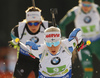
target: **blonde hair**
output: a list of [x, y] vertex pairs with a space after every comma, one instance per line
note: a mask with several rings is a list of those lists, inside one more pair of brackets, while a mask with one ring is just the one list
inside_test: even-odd
[[42, 10], [37, 7], [34, 8], [33, 6], [29, 7], [25, 12], [26, 13], [30, 11], [37, 11], [41, 12]]
[[60, 29], [56, 27], [50, 26], [52, 27], [47, 28], [44, 32], [60, 32]]
[[77, 1], [80, 3], [83, 1], [81, 0]]

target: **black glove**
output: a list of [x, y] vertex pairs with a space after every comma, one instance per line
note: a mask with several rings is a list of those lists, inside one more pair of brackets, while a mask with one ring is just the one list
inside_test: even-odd
[[83, 49], [84, 43], [83, 39], [76, 47], [79, 52], [81, 49]]

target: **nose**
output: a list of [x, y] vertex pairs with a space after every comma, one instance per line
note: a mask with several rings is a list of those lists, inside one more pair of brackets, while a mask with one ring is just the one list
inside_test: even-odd
[[55, 47], [53, 44], [52, 47]]
[[51, 47], [52, 52], [53, 51], [55, 50], [55, 46], [53, 44]]
[[55, 49], [55, 46], [53, 45], [50, 47], [53, 49]]

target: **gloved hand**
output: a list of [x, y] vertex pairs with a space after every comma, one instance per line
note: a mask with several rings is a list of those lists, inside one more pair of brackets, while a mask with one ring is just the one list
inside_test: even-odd
[[12, 42], [15, 46], [16, 45], [19, 43], [19, 38], [14, 39], [16, 40], [12, 40]]
[[79, 44], [82, 40], [82, 33], [80, 28], [75, 28], [70, 34], [68, 40], [70, 41], [74, 39], [75, 38], [78, 43]]
[[78, 51], [79, 51], [85, 47], [83, 47], [84, 45], [84, 41], [83, 40], [76, 46], [77, 50]]
[[8, 42], [10, 48], [11, 46], [11, 48], [15, 46], [12, 41], [13, 40], [9, 41]]
[[40, 45], [38, 45], [35, 43], [31, 41], [26, 42], [26, 45], [28, 45], [34, 50], [38, 50], [38, 47], [40, 47]]
[[87, 40], [85, 45], [84, 46], [84, 41], [83, 40], [76, 46], [77, 50], [78, 51], [86, 47], [87, 45], [88, 47], [91, 43], [91, 41], [89, 40]]
[[16, 40], [12, 40], [8, 42], [10, 47], [18, 46], [19, 40], [19, 38], [14, 39]]

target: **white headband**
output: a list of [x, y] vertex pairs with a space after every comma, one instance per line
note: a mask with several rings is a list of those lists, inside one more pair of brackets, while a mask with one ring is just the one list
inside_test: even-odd
[[26, 20], [29, 21], [41, 21], [41, 12], [37, 11], [33, 11], [31, 12], [27, 12], [26, 15]]
[[44, 38], [46, 42], [54, 42], [59, 41], [61, 37], [61, 33], [59, 32], [45, 32], [44, 34]]

